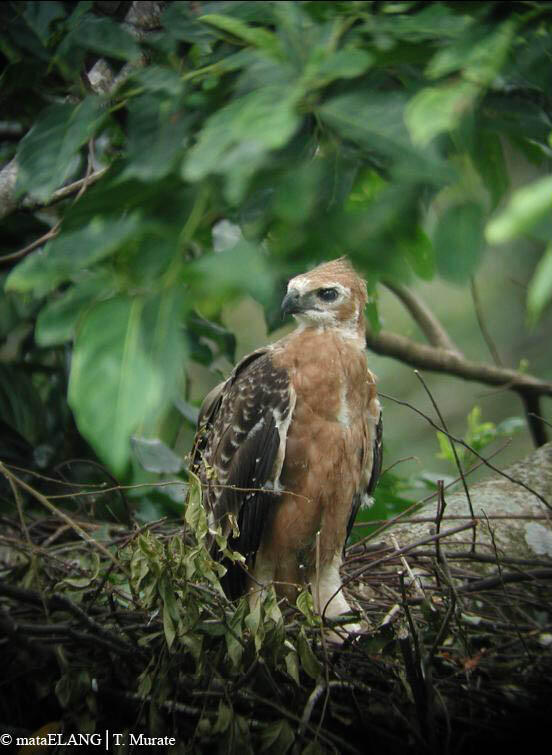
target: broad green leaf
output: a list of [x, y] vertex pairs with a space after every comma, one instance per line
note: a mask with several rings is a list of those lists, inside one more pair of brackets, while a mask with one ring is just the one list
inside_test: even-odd
[[496, 133], [480, 128], [477, 133], [477, 138], [472, 153], [472, 157], [476, 167], [483, 180], [492, 200], [492, 208], [495, 209], [509, 187], [509, 179], [501, 139]]
[[338, 50], [330, 55], [323, 50], [324, 55], [320, 55], [320, 51], [307, 62], [303, 76], [307, 85], [311, 87], [322, 87], [337, 79], [347, 79], [359, 76], [369, 69], [375, 60], [370, 53], [360, 49], [350, 47]]
[[445, 278], [457, 283], [465, 283], [474, 272], [481, 258], [484, 249], [483, 228], [483, 211], [479, 204], [472, 202], [464, 202], [452, 206], [443, 212], [439, 219], [434, 233], [433, 242], [436, 256], [437, 270]]
[[440, 78], [461, 69], [465, 76], [470, 82], [482, 87], [490, 85], [501, 69], [505, 62], [514, 38], [517, 23], [511, 18], [499, 25], [493, 28], [482, 25], [478, 26], [475, 21], [468, 27], [462, 37], [437, 52], [427, 67], [426, 72], [429, 78]]
[[150, 65], [133, 73], [129, 80], [130, 83], [138, 83], [142, 85], [147, 92], [160, 92], [175, 98], [182, 94], [183, 90], [183, 81], [182, 76], [175, 71], [169, 68], [156, 65]]
[[511, 198], [506, 208], [488, 223], [486, 230], [487, 241], [492, 244], [499, 244], [510, 240], [523, 233], [530, 232], [535, 224], [552, 211], [552, 176], [546, 176], [516, 191]]
[[401, 94], [393, 93], [388, 95], [364, 91], [359, 91], [338, 96], [325, 102], [317, 111], [321, 118], [334, 128], [345, 138], [352, 139], [363, 146], [374, 149], [392, 157], [397, 157], [410, 147], [410, 140], [403, 121], [405, 100]]
[[305, 220], [316, 206], [323, 180], [323, 174], [321, 161], [314, 160], [297, 166], [295, 170], [290, 171], [280, 179], [276, 188], [274, 202], [274, 211], [283, 220], [293, 224]]
[[65, 343], [74, 337], [77, 324], [83, 312], [93, 301], [101, 296], [109, 296], [114, 282], [112, 277], [107, 270], [100, 270], [88, 275], [64, 292], [60, 297], [51, 299], [40, 312], [36, 322], [35, 335], [38, 344], [45, 347]]
[[365, 90], [360, 90], [330, 99], [317, 109], [317, 115], [326, 123], [336, 130], [341, 138], [351, 141], [370, 153], [373, 158], [374, 153], [393, 165], [393, 176], [396, 180], [395, 187], [398, 191], [407, 183], [427, 182], [431, 184], [440, 184], [451, 179], [451, 169], [435, 154], [427, 150], [414, 149], [405, 122], [405, 99], [403, 94], [398, 92], [384, 93]]
[[469, 82], [461, 81], [423, 89], [418, 92], [407, 105], [405, 113], [405, 119], [414, 143], [424, 146], [440, 133], [454, 130], [465, 113], [472, 108], [475, 99], [478, 93], [478, 88]]
[[182, 173], [186, 180], [195, 182], [212, 173], [226, 175], [226, 194], [231, 203], [237, 203], [242, 199], [250, 179], [263, 162], [269, 152], [285, 145], [299, 126], [301, 119], [295, 111], [296, 94], [278, 86], [266, 86], [237, 99], [216, 112], [208, 119], [199, 136], [198, 142], [190, 151], [184, 163]]
[[99, 17], [89, 13], [84, 13], [78, 22], [65, 38], [58, 50], [58, 54], [69, 59], [72, 49], [77, 48], [94, 51], [99, 54], [122, 60], [136, 60], [140, 54], [140, 48], [133, 36], [118, 23], [106, 17]]
[[120, 179], [135, 178], [148, 183], [166, 176], [171, 170], [176, 160], [181, 159], [184, 153], [185, 141], [191, 122], [191, 117], [177, 101], [152, 94], [145, 94], [130, 103], [128, 107], [128, 123], [127, 164]]
[[552, 243], [550, 243], [538, 264], [529, 285], [527, 300], [527, 307], [529, 322], [534, 325], [541, 315], [544, 309], [552, 300]]
[[69, 382], [68, 399], [80, 431], [116, 473], [122, 472], [128, 462], [130, 451], [129, 436], [155, 411], [161, 411], [166, 397], [163, 373], [164, 365], [154, 363], [144, 346], [141, 330], [141, 321], [145, 301], [140, 297], [130, 298], [119, 296], [94, 305], [81, 321], [75, 342]]
[[413, 238], [408, 238], [399, 241], [399, 247], [403, 252], [410, 265], [417, 276], [425, 280], [431, 280], [435, 273], [435, 256], [433, 247], [431, 242], [427, 235], [421, 228], [417, 228]]
[[231, 248], [217, 254], [206, 254], [190, 265], [188, 275], [193, 283], [193, 290], [196, 298], [195, 303], [203, 315], [213, 314], [228, 300], [244, 293], [248, 293], [264, 304], [270, 300], [274, 292], [272, 275], [263, 252], [256, 246], [244, 240], [239, 242]]
[[201, 16], [198, 20], [202, 23], [210, 25], [216, 28], [229, 33], [253, 46], [265, 51], [270, 55], [277, 58], [282, 57], [282, 51], [280, 43], [277, 36], [272, 32], [260, 27], [252, 27], [237, 18], [216, 13]]
[[32, 291], [39, 296], [49, 292], [62, 282], [71, 279], [73, 275], [79, 273], [88, 266], [112, 254], [135, 234], [139, 226], [139, 216], [135, 213], [122, 218], [97, 216], [86, 226], [78, 230], [63, 233], [46, 244], [45, 248], [30, 255], [13, 270], [6, 282], [7, 289], [23, 293]]
[[17, 186], [20, 192], [31, 192], [33, 196], [42, 201], [47, 201], [55, 190], [61, 186], [68, 176], [68, 172], [74, 169], [73, 159], [83, 144], [93, 136], [105, 115], [100, 98], [90, 95], [78, 104], [61, 103], [52, 105], [45, 109], [18, 146], [17, 157], [19, 168]]
[[178, 456], [164, 443], [159, 438], [131, 437], [131, 446], [141, 466], [148, 471], [156, 473], [177, 473], [183, 468], [183, 460]]
[[377, 21], [373, 18], [368, 21], [366, 25], [368, 30], [391, 35], [398, 41], [416, 43], [438, 39], [457, 38], [470, 22], [470, 17], [466, 14], [455, 13], [443, 3], [427, 3], [419, 12], [410, 14], [406, 13], [414, 3], [391, 3], [384, 7], [384, 11], [393, 15], [388, 18], [384, 16], [378, 17]]
[[146, 300], [142, 316], [142, 334], [145, 350], [152, 361], [162, 372], [165, 385], [165, 403], [171, 402], [178, 393], [180, 387], [179, 382], [184, 373], [186, 354], [185, 344], [181, 328], [181, 313], [182, 303], [185, 299], [187, 292], [185, 285], [176, 284], [170, 287], [166, 287]]
[[260, 734], [260, 752], [266, 752], [273, 753], [273, 755], [285, 755], [292, 746], [295, 740], [295, 736], [292, 728], [286, 718], [267, 725], [262, 728]]

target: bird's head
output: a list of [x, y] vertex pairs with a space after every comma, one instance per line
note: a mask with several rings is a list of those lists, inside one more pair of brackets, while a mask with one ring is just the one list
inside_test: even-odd
[[343, 334], [364, 339], [364, 310], [367, 300], [366, 283], [357, 274], [347, 259], [343, 257], [336, 260], [320, 265], [312, 270], [291, 279], [288, 285], [287, 293], [282, 303], [282, 314], [293, 314], [297, 321], [305, 327], [332, 328], [341, 330]]

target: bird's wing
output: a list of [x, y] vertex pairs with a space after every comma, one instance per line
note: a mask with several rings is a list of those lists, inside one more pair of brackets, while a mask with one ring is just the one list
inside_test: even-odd
[[[224, 532], [229, 536], [229, 546], [244, 555], [249, 564], [253, 564], [265, 527], [269, 525], [271, 509], [280, 490], [280, 475], [284, 459], [287, 435], [295, 403], [295, 395], [286, 369], [274, 366], [270, 349], [261, 349], [247, 357], [239, 363], [228, 380], [211, 391], [201, 407], [192, 464], [202, 483], [204, 500], [211, 526], [220, 523]], [[232, 597], [242, 592], [245, 585], [243, 570], [238, 567], [232, 569], [230, 564], [224, 564], [230, 569], [226, 586]], [[239, 532], [238, 538], [230, 538], [231, 526], [228, 514], [236, 516]]]
[[372, 452], [369, 456], [369, 462], [366, 468], [367, 474], [361, 489], [357, 492], [353, 498], [352, 506], [347, 528], [347, 538], [349, 537], [356, 517], [361, 506], [366, 502], [369, 506], [371, 496], [378, 482], [381, 472], [383, 453], [383, 423], [381, 410], [378, 403], [378, 413], [377, 423], [373, 428], [371, 443], [371, 448]]

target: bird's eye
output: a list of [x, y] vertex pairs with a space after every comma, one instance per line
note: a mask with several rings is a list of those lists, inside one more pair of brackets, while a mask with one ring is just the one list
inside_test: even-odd
[[328, 302], [335, 301], [338, 296], [338, 292], [336, 288], [322, 288], [318, 289], [316, 293], [317, 297], [323, 301]]

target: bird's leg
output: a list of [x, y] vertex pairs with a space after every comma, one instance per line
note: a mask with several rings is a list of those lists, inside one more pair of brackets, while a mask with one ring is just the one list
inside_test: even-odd
[[[327, 618], [338, 618], [342, 615], [351, 613], [351, 609], [342, 591], [340, 574], [341, 556], [337, 553], [329, 563], [321, 564], [318, 573], [312, 574], [311, 589], [316, 611]], [[362, 632], [360, 624], [353, 622], [342, 627], [349, 632]], [[332, 631], [330, 639], [341, 642], [343, 638], [339, 638]]]

